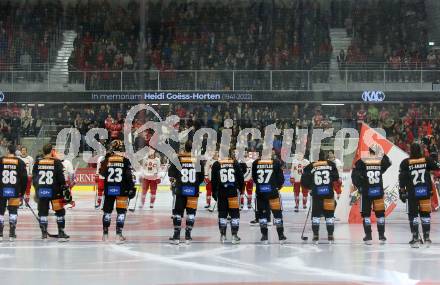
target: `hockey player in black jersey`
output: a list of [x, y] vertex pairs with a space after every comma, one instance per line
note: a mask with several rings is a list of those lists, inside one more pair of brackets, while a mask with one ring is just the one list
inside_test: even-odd
[[53, 209], [57, 218], [58, 234], [58, 241], [63, 242], [67, 241], [69, 237], [64, 231], [65, 227], [65, 213], [64, 205], [72, 201], [70, 190], [66, 185], [62, 162], [56, 158], [56, 153], [51, 144], [46, 144], [43, 148], [43, 157], [34, 164], [33, 171], [33, 183], [38, 201], [38, 211], [40, 226], [42, 233], [42, 239], [46, 240], [48, 235], [47, 230], [48, 225], [49, 203]]
[[129, 200], [130, 199], [134, 198], [136, 191], [133, 179], [133, 173], [131, 164], [128, 158], [123, 155], [124, 148], [122, 140], [115, 140], [111, 142], [109, 151], [106, 155], [100, 166], [99, 173], [104, 179], [104, 198], [103, 212], [104, 212], [102, 220], [103, 226], [103, 241], [108, 241], [108, 232], [111, 222], [111, 215], [113, 211], [115, 203], [117, 215], [116, 226], [116, 243], [124, 243], [126, 239], [122, 233], [126, 217]]
[[284, 176], [280, 160], [272, 159], [266, 160], [258, 159], [253, 162], [252, 167], [252, 178], [256, 186], [256, 196], [258, 216], [262, 235], [261, 242], [264, 244], [268, 244], [268, 220], [270, 216], [270, 212], [272, 211], [273, 217], [273, 223], [276, 227], [280, 243], [283, 244], [287, 238], [285, 237], [284, 232], [282, 209], [282, 206], [279, 191], [282, 187], [284, 183]]
[[430, 171], [437, 170], [440, 168], [440, 164], [430, 157], [424, 157], [420, 145], [416, 143], [413, 143], [410, 148], [410, 157], [403, 160], [400, 165], [399, 182], [400, 191], [399, 192], [401, 201], [408, 204], [408, 216], [412, 234], [413, 236], [410, 242], [410, 246], [417, 248], [421, 242], [419, 239], [419, 222], [418, 217], [420, 216], [422, 227], [424, 243], [429, 246], [431, 243], [430, 237], [431, 217], [432, 205], [431, 207], [432, 186]]
[[359, 191], [361, 195], [361, 214], [363, 218], [363, 224], [365, 235], [364, 239], [365, 244], [370, 245], [372, 244], [371, 211], [373, 207], [377, 221], [377, 226], [380, 244], [386, 243], [385, 230], [385, 207], [384, 198], [383, 175], [391, 165], [390, 160], [387, 155], [380, 155], [379, 152], [378, 147], [373, 147], [369, 149], [369, 156], [364, 158], [359, 159], [356, 163], [351, 176], [353, 184]]
[[217, 201], [218, 215], [218, 220], [222, 244], [226, 239], [227, 222], [228, 214], [231, 218], [231, 223], [232, 243], [236, 244], [240, 242], [240, 239], [237, 234], [238, 234], [240, 218], [240, 211], [239, 204], [240, 192], [244, 183], [243, 173], [239, 164], [234, 158], [227, 158], [216, 161], [213, 165], [211, 177], [213, 193], [213, 198]]
[[20, 204], [20, 200], [23, 199], [27, 185], [27, 176], [26, 165], [22, 160], [15, 156], [16, 148], [14, 145], [8, 145], [8, 154], [0, 158], [0, 171], [1, 175], [0, 184], [0, 241], [3, 241], [4, 219], [4, 215], [7, 207], [9, 214], [9, 238], [12, 243], [16, 238], [16, 231], [18, 208]]
[[319, 241], [319, 234], [320, 220], [322, 215], [325, 217], [329, 243], [334, 243], [334, 214], [336, 203], [334, 196], [334, 192], [337, 192], [338, 196], [340, 195], [340, 187], [338, 187], [339, 175], [336, 165], [331, 161], [327, 160], [324, 152], [320, 150], [318, 161], [312, 162], [304, 168], [301, 178], [302, 186], [311, 191], [310, 192], [312, 197], [312, 219], [313, 241], [316, 245]]
[[179, 154], [178, 158], [182, 168], [181, 168], [180, 172], [174, 163], [169, 168], [168, 172], [170, 179], [173, 184], [174, 198], [173, 208], [172, 212], [173, 218], [174, 234], [170, 239], [173, 244], [180, 244], [180, 237], [182, 218], [186, 209], [187, 218], [186, 219], [185, 240], [188, 245], [192, 241], [191, 232], [195, 222], [195, 218], [199, 194], [199, 188], [204, 179], [203, 167], [201, 167], [200, 171], [197, 171], [196, 166], [196, 158], [192, 157], [191, 156], [192, 141], [187, 141], [183, 152]]

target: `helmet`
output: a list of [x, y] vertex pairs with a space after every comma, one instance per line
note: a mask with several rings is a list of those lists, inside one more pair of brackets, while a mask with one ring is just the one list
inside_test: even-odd
[[124, 144], [122, 140], [116, 139], [117, 140], [113, 140], [110, 145], [110, 151], [112, 151], [123, 152], [124, 150]]

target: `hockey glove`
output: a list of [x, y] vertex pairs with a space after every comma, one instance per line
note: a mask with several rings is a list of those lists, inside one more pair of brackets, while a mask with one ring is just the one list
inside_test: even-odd
[[71, 192], [69, 187], [65, 186], [63, 188], [63, 196], [66, 203], [68, 204], [72, 202], [72, 197]]
[[97, 199], [95, 207], [97, 209], [101, 206], [102, 200], [102, 196], [98, 196]]
[[406, 203], [407, 199], [408, 199], [408, 195], [406, 191], [402, 189], [399, 192], [399, 196], [400, 200], [404, 203]]
[[128, 195], [129, 199], [133, 199], [136, 195], [136, 188], [133, 187], [133, 188], [129, 190]]

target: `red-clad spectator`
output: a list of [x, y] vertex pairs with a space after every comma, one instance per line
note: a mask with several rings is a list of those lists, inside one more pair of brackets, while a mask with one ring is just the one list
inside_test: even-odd
[[90, 33], [91, 32], [86, 32], [85, 36], [83, 37], [82, 42], [85, 48], [85, 50], [87, 50], [91, 49], [93, 44], [94, 40]]
[[15, 102], [12, 106], [11, 110], [10, 108], [11, 112], [11, 115], [14, 116], [20, 116], [21, 114], [21, 110]]
[[417, 122], [419, 117], [420, 113], [418, 109], [414, 103], [412, 103], [411, 106], [408, 111], [408, 115], [412, 118], [413, 118], [413, 121]]
[[[105, 66], [105, 54], [103, 50], [101, 50], [97, 53], [96, 58], [96, 66], [97, 68], [101, 68]], [[108, 68], [108, 63], [107, 66]]]
[[379, 118], [381, 122], [386, 122], [390, 115], [390, 113], [386, 107], [384, 106], [383, 106], [380, 112], [379, 117]]
[[316, 128], [320, 128], [322, 126], [323, 116], [321, 112], [321, 110], [317, 110], [316, 109], [315, 114], [312, 119], [313, 125]]
[[407, 127], [405, 128], [406, 138], [406, 143], [410, 145], [411, 144], [414, 142], [414, 136], [412, 131], [411, 128]]
[[365, 122], [365, 121], [367, 117], [367, 112], [364, 107], [364, 105], [361, 105], [361, 109], [357, 112], [357, 122], [360, 123]]
[[155, 66], [159, 69], [160, 69], [161, 63], [161, 55], [159, 50], [157, 49], [156, 49], [152, 51], [151, 56], [151, 60]]
[[109, 114], [108, 114], [106, 119], [105, 120], [104, 124], [106, 129], [110, 131], [111, 127], [113, 124], [113, 119], [111, 115]]
[[398, 139], [395, 144], [396, 144], [397, 148], [398, 147], [405, 152], [407, 152], [408, 151], [407, 146], [407, 144], [402, 140]]
[[116, 122], [113, 123], [110, 128], [110, 135], [111, 139], [119, 139], [121, 137], [122, 125], [122, 124], [116, 121]]
[[404, 127], [411, 127], [413, 125], [414, 121], [412, 117], [408, 115], [406, 115], [402, 120]]
[[186, 116], [186, 110], [180, 105], [179, 104], [176, 108], [176, 110], [175, 110], [178, 117], [181, 118], [185, 118]]
[[48, 62], [49, 54], [49, 52], [48, 43], [43, 41], [40, 44], [39, 48], [40, 60], [43, 62]]
[[295, 39], [293, 45], [292, 50], [292, 54], [293, 58], [299, 59], [301, 55], [301, 50], [300, 45]]

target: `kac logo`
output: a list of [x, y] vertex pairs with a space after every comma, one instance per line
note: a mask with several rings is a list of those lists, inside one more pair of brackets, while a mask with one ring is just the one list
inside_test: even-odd
[[1, 91], [0, 92], [0, 102], [3, 102], [5, 98], [5, 94]]
[[384, 92], [380, 91], [364, 91], [362, 95], [362, 100], [365, 102], [381, 102], [385, 100], [385, 96]]

